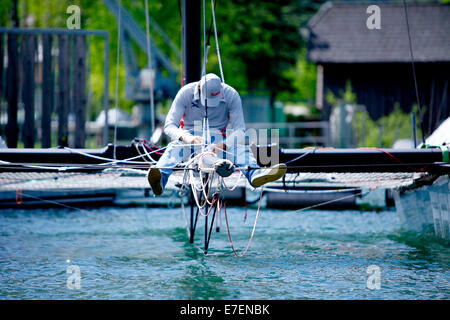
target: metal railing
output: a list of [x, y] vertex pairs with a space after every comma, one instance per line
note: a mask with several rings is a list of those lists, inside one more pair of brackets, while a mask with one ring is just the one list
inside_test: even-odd
[[314, 145], [327, 146], [329, 143], [329, 121], [306, 121], [304, 122], [281, 122], [277, 123], [273, 122], [264, 122], [246, 123], [247, 129], [279, 129], [279, 142], [280, 146], [292, 148], [307, 145]]

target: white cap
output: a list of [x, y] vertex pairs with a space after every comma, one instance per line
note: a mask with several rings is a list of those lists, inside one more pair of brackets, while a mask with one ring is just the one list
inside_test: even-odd
[[201, 102], [205, 107], [205, 101], [207, 98], [207, 107], [216, 107], [219, 105], [220, 101], [223, 97], [223, 87], [220, 79], [216, 74], [211, 73], [204, 75], [201, 79], [200, 84]]

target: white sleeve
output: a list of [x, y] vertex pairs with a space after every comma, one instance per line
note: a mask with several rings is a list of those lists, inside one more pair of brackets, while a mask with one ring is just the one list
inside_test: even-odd
[[180, 122], [185, 112], [186, 101], [186, 96], [187, 90], [181, 89], [177, 94], [173, 102], [167, 115], [165, 120], [164, 133], [171, 138], [172, 142], [178, 140], [186, 132], [180, 128]]
[[229, 123], [232, 127], [231, 134], [228, 129], [227, 135], [225, 143], [228, 147], [237, 141], [238, 144], [245, 144], [245, 132], [246, 128], [244, 118], [241, 98], [240, 97], [236, 90], [229, 104], [229, 118], [230, 116]]

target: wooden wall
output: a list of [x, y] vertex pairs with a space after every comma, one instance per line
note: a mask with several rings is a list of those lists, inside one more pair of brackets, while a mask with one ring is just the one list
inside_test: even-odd
[[[353, 91], [357, 94], [357, 103], [365, 105], [372, 119], [377, 119], [392, 112], [396, 103], [406, 112], [410, 112], [417, 102], [414, 85], [411, 63], [381, 63], [377, 64], [323, 64], [323, 85], [324, 89], [323, 100], [323, 116], [328, 119], [330, 112], [330, 106], [326, 100], [327, 92], [331, 91], [335, 96], [339, 96], [345, 89], [347, 80], [351, 81]], [[450, 116], [450, 63], [415, 63], [421, 106], [427, 110], [424, 119], [425, 130], [429, 133], [438, 126], [439, 122]]]
[[[8, 121], [5, 127], [5, 134], [8, 147], [16, 148], [21, 140], [26, 148], [33, 148], [39, 139], [43, 148], [51, 147], [52, 136], [51, 127], [52, 115], [57, 115], [58, 123], [57, 142], [58, 146], [69, 146], [69, 113], [73, 113], [75, 120], [75, 127], [72, 147], [81, 148], [85, 146], [86, 98], [86, 56], [87, 52], [86, 35], [74, 34], [20, 34], [14, 33], [4, 34], [0, 33], [0, 61], [8, 61], [6, 68], [1, 62], [0, 73], [0, 96], [2, 100], [7, 102], [7, 111]], [[24, 122], [19, 124], [18, 113], [21, 108], [24, 112]]]

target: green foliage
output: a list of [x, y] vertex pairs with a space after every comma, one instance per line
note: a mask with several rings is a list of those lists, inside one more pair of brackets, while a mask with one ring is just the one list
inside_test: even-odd
[[[308, 101], [314, 101], [315, 81], [315, 66], [306, 61], [306, 49], [300, 50], [305, 44], [300, 35], [299, 29], [316, 11], [324, 0], [281, 0], [275, 1], [217, 0], [216, 17], [222, 60], [226, 82], [238, 89], [242, 94], [259, 90], [269, 92], [273, 100], [278, 96], [284, 99]], [[114, 102], [117, 44], [117, 20], [101, 0], [18, 0], [21, 26], [26, 26], [25, 21], [34, 21], [29, 27], [54, 28], [66, 28], [67, 6], [75, 4], [81, 7], [81, 28], [86, 29], [108, 30], [110, 36], [109, 57], [110, 64], [109, 81], [110, 102]], [[181, 51], [181, 13], [178, 0], [149, 1], [149, 13]], [[100, 37], [92, 37], [90, 41], [90, 76], [89, 83], [93, 96], [93, 112], [97, 113], [102, 108], [103, 90], [103, 78], [104, 44]], [[144, 1], [122, 0], [124, 6], [145, 31]], [[154, 29], [150, 27], [151, 38], [171, 60], [174, 65], [181, 67], [181, 61]], [[119, 67], [119, 107], [129, 110], [133, 103], [125, 98], [125, 70], [121, 59]], [[214, 36], [212, 35], [207, 71], [219, 74], [218, 60], [215, 50]], [[3, 0], [0, 9], [0, 19], [8, 20], [12, 0]], [[144, 67], [147, 62], [146, 54], [141, 49], [135, 50], [139, 67]], [[211, 2], [206, 0], [207, 29], [211, 21]]]
[[296, 64], [298, 51], [303, 43], [299, 32], [298, 5], [296, 0], [262, 1], [230, 0], [232, 1], [221, 1], [217, 12], [218, 26], [220, 34], [220, 42], [224, 59], [225, 74], [234, 75], [226, 81], [242, 90], [250, 91], [263, 88], [269, 90], [273, 98], [281, 91], [293, 91], [292, 81], [284, 76], [284, 72]]
[[10, 27], [10, 13], [12, 6], [12, 0], [2, 0], [0, 7], [0, 26], [3, 27]]
[[357, 102], [357, 97], [352, 88], [351, 81], [347, 79], [346, 83], [346, 87], [344, 91], [341, 90], [339, 93], [339, 97], [337, 97], [330, 91], [327, 92], [326, 96], [326, 100], [329, 105], [336, 106], [339, 101], [343, 101], [347, 103], [354, 104], [358, 103]]
[[382, 117], [376, 121], [371, 119], [366, 111], [360, 111], [356, 112], [353, 123], [354, 132], [358, 138], [358, 147], [392, 147], [395, 141], [399, 139], [410, 139], [412, 135], [411, 113], [404, 113], [397, 104], [393, 111], [388, 115]]
[[[357, 147], [391, 147], [397, 139], [406, 139], [411, 138], [412, 129], [411, 125], [411, 116], [412, 112], [416, 113], [418, 108], [415, 106], [410, 114], [402, 111], [398, 102], [391, 113], [376, 120], [371, 119], [369, 113], [363, 108], [359, 108], [354, 112], [352, 123], [353, 134], [355, 138]], [[351, 81], [347, 80], [345, 90], [340, 91], [338, 98], [329, 91], [326, 98], [329, 104], [336, 107], [342, 101], [353, 105], [357, 105], [357, 97], [352, 88]]]
[[305, 102], [312, 106], [314, 105], [315, 97], [315, 89], [317, 72], [317, 68], [315, 64], [306, 60], [307, 52], [306, 48], [302, 48], [299, 55], [297, 62], [295, 66], [285, 71], [284, 76], [292, 81], [294, 92], [282, 91], [277, 98], [282, 101], [300, 101]]

